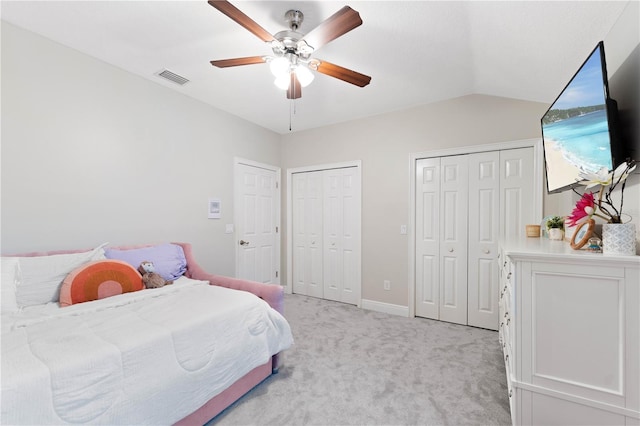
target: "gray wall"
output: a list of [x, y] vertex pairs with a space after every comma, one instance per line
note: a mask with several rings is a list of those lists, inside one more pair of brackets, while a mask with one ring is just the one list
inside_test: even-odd
[[[237, 156], [274, 165], [279, 165], [280, 136], [188, 97], [4, 22], [2, 26], [2, 165], [1, 253], [37, 250], [91, 247], [106, 241], [115, 244], [185, 241], [193, 243], [196, 257], [209, 270], [228, 275], [235, 274], [235, 248], [233, 235], [224, 233], [224, 223], [233, 223], [233, 157]], [[207, 203], [209, 196], [222, 198], [222, 220], [207, 219]]]
[[[628, 152], [636, 161], [640, 161], [640, 133], [638, 129], [640, 125], [640, 94], [639, 89], [640, 59], [640, 2], [631, 0], [616, 23], [604, 38], [604, 42], [610, 93], [611, 97], [618, 101], [621, 123], [621, 133]], [[625, 220], [633, 220], [636, 224], [636, 232], [640, 231], [640, 165], [635, 172], [627, 181], [624, 197], [624, 205], [623, 212], [627, 215]], [[555, 214], [562, 215], [570, 214], [578, 198], [573, 192], [569, 191], [545, 197], [545, 215]], [[613, 195], [614, 202], [619, 206], [620, 200], [620, 191], [616, 190]], [[637, 251], [640, 255], [640, 237], [637, 232], [636, 237]], [[597, 226], [602, 223], [599, 219]], [[599, 40], [594, 40], [594, 44]]]
[[[410, 154], [418, 152], [540, 137], [539, 119], [548, 107], [544, 104], [480, 95], [471, 95], [417, 108], [303, 132], [297, 132], [283, 137], [281, 165], [283, 169], [353, 160], [362, 160], [362, 299], [404, 306], [408, 304], [408, 235], [400, 235], [400, 225], [409, 223]], [[383, 291], [383, 280], [391, 280], [391, 291]], [[286, 209], [283, 203], [283, 218], [286, 218]]]
[[[288, 168], [362, 159], [363, 171], [362, 298], [406, 307], [408, 295], [408, 237], [400, 234], [400, 225], [409, 223], [409, 154], [432, 150], [540, 137], [539, 119], [549, 105], [475, 94], [429, 105], [309, 131], [278, 135], [156, 84], [3, 22], [2, 43], [1, 252], [7, 253], [31, 250], [90, 247], [106, 241], [118, 244], [179, 240], [193, 242], [197, 259], [210, 271], [233, 276], [235, 248], [233, 235], [224, 233], [224, 224], [233, 222], [232, 166], [234, 156]], [[614, 80], [619, 69], [638, 63], [638, 2], [630, 2], [625, 12], [605, 40], [610, 79]], [[640, 215], [640, 174], [634, 175], [625, 191], [625, 210], [637, 220]], [[569, 214], [575, 202], [570, 192], [544, 198], [546, 214]], [[206, 219], [206, 205], [208, 197], [221, 197], [224, 217], [219, 221]], [[286, 223], [286, 186], [283, 190], [282, 223]], [[384, 291], [381, 284], [386, 278], [392, 282], [392, 291]], [[286, 252], [282, 252], [282, 273], [286, 273]], [[286, 248], [284, 233], [281, 247]]]

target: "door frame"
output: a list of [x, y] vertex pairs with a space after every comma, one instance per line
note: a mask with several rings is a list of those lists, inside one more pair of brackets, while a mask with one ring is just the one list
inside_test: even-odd
[[408, 249], [409, 255], [408, 262], [409, 266], [408, 281], [408, 299], [409, 317], [415, 317], [415, 295], [416, 291], [415, 260], [416, 251], [415, 247], [416, 211], [416, 160], [427, 158], [469, 154], [481, 152], [506, 150], [532, 147], [534, 151], [534, 204], [537, 216], [543, 218], [543, 165], [542, 140], [538, 138], [530, 139], [460, 147], [414, 153], [410, 154], [410, 185], [409, 226], [409, 245]]
[[[360, 203], [362, 203], [362, 164], [361, 160], [354, 160], [345, 162], [325, 164], [292, 168], [286, 169], [286, 183], [287, 187], [286, 196], [286, 212], [287, 216], [286, 223], [286, 250], [287, 276], [284, 289], [287, 294], [292, 294], [293, 282], [293, 238], [292, 231], [293, 223], [292, 218], [293, 202], [292, 197], [293, 193], [292, 182], [292, 174], [297, 173], [310, 172], [353, 167], [357, 167], [360, 174], [360, 187], [358, 188], [360, 195]], [[357, 243], [357, 247], [360, 259], [360, 270], [362, 267], [362, 246], [361, 248], [362, 232], [360, 229], [360, 237]], [[361, 289], [362, 283], [360, 278], [357, 298], [358, 302], [357, 306], [361, 308], [362, 298], [362, 293]], [[361, 206], [360, 223], [360, 228], [362, 221], [362, 206]], [[362, 271], [360, 271], [360, 277], [362, 277]]]
[[[239, 166], [242, 165], [272, 171], [275, 175], [276, 183], [274, 225], [276, 228], [274, 267], [276, 271], [281, 271], [281, 266], [280, 262], [281, 256], [281, 197], [281, 168], [273, 165], [258, 162], [238, 157], [234, 157], [233, 170], [234, 175], [233, 184], [233, 193], [234, 213], [233, 218], [234, 224], [240, 223], [241, 217], [240, 211], [235, 207], [239, 206], [239, 177], [240, 175]], [[237, 227], [236, 224], [233, 231], [235, 251], [234, 249], [235, 259], [235, 276], [238, 277], [240, 269], [240, 258]], [[280, 285], [281, 273], [278, 272], [275, 284]]]

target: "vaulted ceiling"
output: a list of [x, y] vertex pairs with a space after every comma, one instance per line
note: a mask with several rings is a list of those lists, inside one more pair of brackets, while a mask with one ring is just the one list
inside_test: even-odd
[[[2, 19], [157, 83], [279, 133], [313, 128], [471, 94], [483, 94], [551, 103], [598, 42], [605, 38], [626, 6], [627, 1], [460, 1], [243, 1], [231, 0], [233, 4], [272, 34], [288, 28], [283, 15], [290, 9], [302, 10], [305, 18], [299, 31], [306, 34], [346, 4], [360, 13], [363, 24], [319, 49], [313, 56], [371, 76], [371, 83], [363, 89], [320, 73], [304, 90], [302, 98], [294, 101], [286, 99], [285, 92], [275, 87], [268, 65], [260, 64], [229, 68], [212, 68], [209, 60], [272, 54], [269, 46], [204, 1], [4, 1], [0, 2]], [[190, 81], [182, 86], [156, 76], [165, 68]]]

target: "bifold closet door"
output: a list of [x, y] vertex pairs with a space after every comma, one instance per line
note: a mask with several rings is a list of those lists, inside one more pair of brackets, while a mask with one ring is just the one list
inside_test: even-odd
[[441, 223], [440, 250], [440, 310], [439, 319], [460, 324], [467, 324], [467, 274], [468, 266], [467, 262], [468, 226], [468, 156], [464, 155], [441, 157], [441, 189], [440, 212]]
[[538, 223], [540, 219], [534, 209], [534, 199], [532, 195], [534, 190], [534, 148], [520, 148], [509, 150], [500, 151], [501, 172], [500, 181], [500, 188], [501, 192], [500, 203], [501, 222], [500, 237], [504, 241], [515, 241], [525, 238], [525, 230], [526, 224]]
[[467, 324], [467, 207], [468, 203], [467, 176], [468, 161], [466, 155], [423, 159], [417, 162], [416, 181], [416, 315], [423, 317], [463, 324]]
[[500, 213], [500, 151], [469, 154], [469, 185], [468, 280], [468, 325], [497, 330], [498, 326], [498, 299], [499, 287], [498, 266], [496, 262], [498, 252]]
[[497, 259], [498, 244], [501, 239], [516, 240], [524, 236], [525, 224], [535, 222], [534, 211], [533, 182], [534, 148], [520, 148], [507, 150], [473, 153], [446, 157], [421, 159], [416, 162], [416, 205], [415, 314], [419, 316], [498, 330], [499, 281]]
[[324, 293], [323, 270], [323, 174], [320, 170], [315, 172], [298, 173], [292, 175], [292, 196], [293, 204], [292, 208], [293, 220], [292, 238], [293, 248], [293, 292], [299, 294], [322, 298]]
[[324, 203], [323, 227], [324, 255], [323, 259], [324, 267], [324, 298], [351, 304], [358, 304], [360, 297], [360, 216], [360, 178], [359, 169], [355, 167], [332, 169], [323, 171]]
[[292, 174], [292, 229], [293, 263], [292, 280], [294, 293], [359, 305], [361, 280], [360, 229], [361, 206], [360, 197], [360, 173], [357, 167], [340, 168]]
[[415, 312], [417, 316], [434, 319], [439, 319], [439, 298], [440, 288], [439, 284], [440, 220], [440, 158], [419, 159], [416, 164], [416, 227], [415, 231], [416, 257], [415, 265], [416, 273]]

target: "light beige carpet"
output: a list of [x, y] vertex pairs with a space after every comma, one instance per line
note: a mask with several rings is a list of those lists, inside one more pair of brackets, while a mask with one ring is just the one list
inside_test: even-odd
[[285, 315], [291, 324], [295, 340], [294, 346], [285, 352], [279, 374], [270, 377], [210, 423], [217, 425], [509, 425], [510, 421], [504, 366], [496, 332], [419, 318], [407, 318], [359, 309], [354, 306], [296, 295], [285, 295]]

